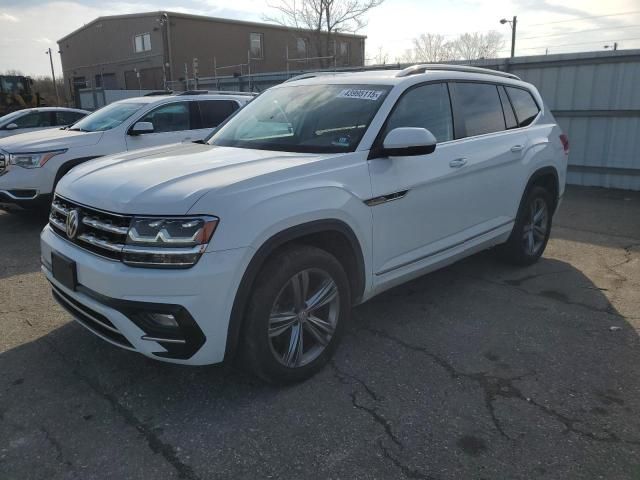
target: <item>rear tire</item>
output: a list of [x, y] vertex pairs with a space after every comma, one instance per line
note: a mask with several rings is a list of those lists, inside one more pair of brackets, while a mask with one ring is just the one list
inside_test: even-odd
[[257, 277], [250, 299], [245, 319], [241, 348], [241, 357], [245, 366], [253, 373], [269, 383], [282, 384], [296, 383], [307, 379], [323, 368], [335, 351], [341, 338], [351, 310], [351, 294], [347, 276], [340, 262], [326, 251], [311, 246], [297, 245], [280, 251], [268, 260]]
[[542, 256], [548, 241], [551, 229], [553, 210], [553, 199], [551, 193], [546, 189], [540, 186], [532, 186], [527, 192], [521, 205], [511, 234], [507, 242], [499, 247], [499, 253], [502, 259], [511, 264], [525, 266], [535, 263]]

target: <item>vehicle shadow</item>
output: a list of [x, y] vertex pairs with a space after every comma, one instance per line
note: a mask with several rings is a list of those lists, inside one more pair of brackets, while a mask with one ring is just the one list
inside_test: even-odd
[[[1, 442], [63, 471], [77, 470], [80, 458], [85, 477], [113, 474], [102, 462], [103, 457], [118, 458], [132, 448], [161, 457], [163, 462], [187, 478], [257, 478], [271, 475], [277, 478], [550, 478], [632, 478], [640, 457], [640, 340], [631, 323], [620, 315], [600, 288], [579, 269], [564, 261], [547, 257], [528, 269], [517, 269], [497, 263], [489, 251], [384, 293], [355, 309], [344, 339], [332, 363], [313, 379], [293, 387], [279, 388], [266, 385], [232, 367], [188, 367], [165, 364], [110, 346], [71, 322], [0, 354], [2, 394], [0, 408], [6, 427]], [[26, 465], [17, 452], [3, 461], [10, 474], [24, 472]], [[121, 477], [142, 478], [139, 464], [132, 464], [131, 470], [119, 470]], [[57, 450], [43, 440], [44, 432], [58, 444]], [[292, 451], [305, 451], [303, 458], [292, 455]]]
[[47, 222], [47, 217], [45, 213], [22, 210], [16, 208], [10, 211], [0, 210], [0, 279], [23, 274], [35, 272], [40, 270], [40, 255], [33, 252], [39, 252], [39, 236], [40, 232]]

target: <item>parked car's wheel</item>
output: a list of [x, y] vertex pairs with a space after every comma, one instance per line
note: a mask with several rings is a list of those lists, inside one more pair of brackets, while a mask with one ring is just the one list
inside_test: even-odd
[[309, 246], [294, 246], [280, 252], [269, 259], [258, 276], [249, 303], [243, 334], [242, 356], [247, 367], [255, 374], [268, 382], [281, 384], [298, 382], [307, 379], [321, 369], [331, 357], [337, 346], [350, 313], [351, 303], [349, 283], [344, 269], [335, 257], [323, 250]]
[[518, 265], [530, 265], [536, 262], [544, 252], [550, 235], [553, 211], [553, 198], [548, 190], [539, 186], [534, 186], [527, 193], [518, 213], [514, 227], [508, 240], [499, 250], [502, 258], [510, 263]]

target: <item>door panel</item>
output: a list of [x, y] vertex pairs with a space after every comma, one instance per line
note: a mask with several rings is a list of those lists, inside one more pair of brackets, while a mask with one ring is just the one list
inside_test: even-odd
[[[507, 224], [512, 221], [511, 208], [503, 203], [513, 198], [513, 192], [519, 183], [516, 179], [520, 169], [518, 165], [527, 144], [526, 134], [521, 131], [504, 131], [504, 122], [501, 131], [470, 138], [451, 140], [450, 109], [433, 98], [449, 98], [443, 95], [442, 84], [430, 84], [415, 88], [413, 95], [404, 94], [390, 115], [385, 132], [391, 127], [408, 126], [422, 126], [430, 129], [439, 142], [432, 154], [418, 156], [371, 159], [369, 163], [374, 198], [399, 192], [407, 192], [404, 196], [372, 207], [374, 242], [374, 271], [379, 275], [419, 262]], [[419, 112], [429, 111], [429, 116], [422, 115], [423, 123], [419, 124], [409, 116], [397, 115], [403, 102], [414, 107]], [[494, 118], [492, 125], [487, 113], [489, 128], [496, 128]], [[432, 97], [430, 101], [424, 100], [421, 96]], [[456, 132], [461, 127], [456, 121]]]

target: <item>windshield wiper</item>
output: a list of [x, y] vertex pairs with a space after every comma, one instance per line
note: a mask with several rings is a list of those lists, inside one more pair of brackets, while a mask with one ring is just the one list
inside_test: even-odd
[[68, 130], [73, 131], [89, 132], [89, 130], [84, 129], [77, 127], [70, 127], [72, 128], [68, 128]]

